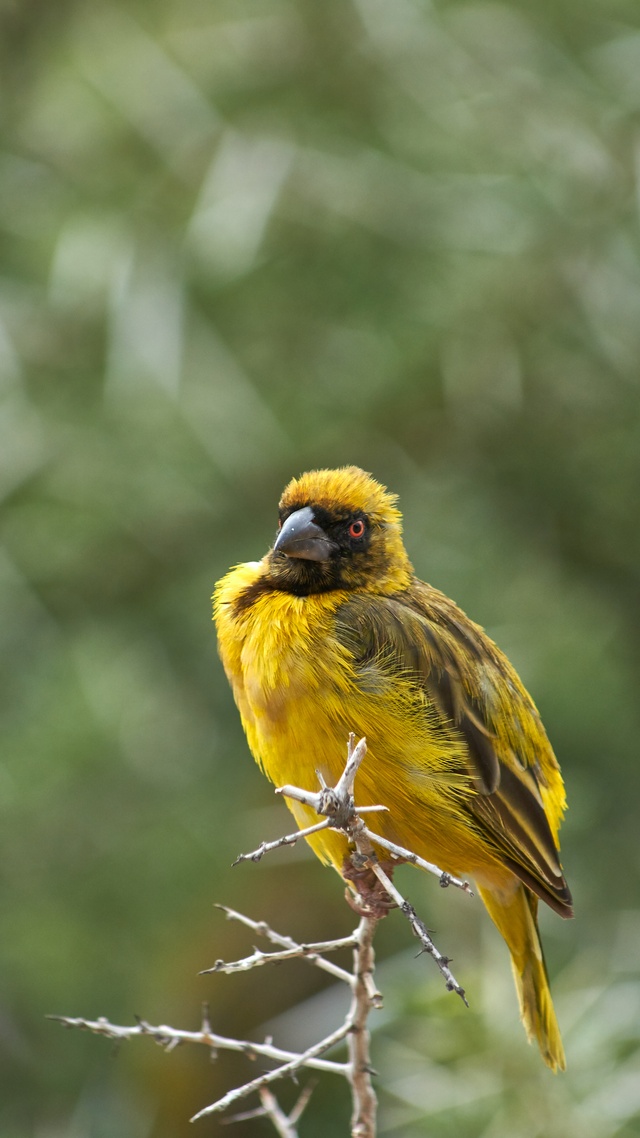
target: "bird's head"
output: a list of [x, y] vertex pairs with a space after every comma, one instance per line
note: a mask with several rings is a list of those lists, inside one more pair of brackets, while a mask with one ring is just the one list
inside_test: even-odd
[[397, 497], [359, 468], [351, 466], [333, 470], [312, 471], [289, 483], [280, 499], [278, 531], [274, 546], [267, 555], [266, 566], [270, 578], [277, 588], [300, 595], [337, 589], [364, 590], [379, 593], [392, 593], [408, 587], [412, 574], [412, 568], [402, 542], [402, 519], [396, 504]]

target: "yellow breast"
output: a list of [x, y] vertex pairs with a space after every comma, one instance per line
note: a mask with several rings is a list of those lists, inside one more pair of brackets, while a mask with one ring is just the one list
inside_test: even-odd
[[[335, 734], [334, 720], [353, 685], [353, 674], [349, 655], [332, 634], [332, 623], [335, 611], [346, 595], [336, 592], [307, 598], [274, 591], [259, 596], [243, 609], [237, 600], [256, 580], [258, 566], [249, 563], [233, 570], [217, 585], [214, 608], [221, 658], [230, 681], [252, 752], [270, 779], [276, 783], [298, 779], [298, 784], [315, 789], [318, 783], [312, 765], [306, 782], [303, 754], [319, 736], [328, 742], [327, 733]], [[338, 769], [348, 730], [343, 728], [342, 742], [334, 763]]]
[[[397, 676], [392, 686], [381, 678], [370, 686], [363, 685], [350, 652], [339, 642], [335, 630], [335, 612], [349, 595], [341, 591], [302, 597], [271, 590], [261, 593], [255, 587], [260, 575], [260, 564], [239, 565], [218, 583], [213, 601], [221, 657], [238, 705], [251, 751], [269, 778], [277, 785], [288, 783], [316, 791], [319, 770], [329, 784], [335, 783], [343, 768], [349, 732], [368, 737], [368, 756], [358, 776], [357, 800], [360, 805], [386, 804], [390, 814], [376, 815], [375, 826], [395, 841], [413, 831], [414, 849], [441, 842], [435, 836], [446, 816], [452, 836], [458, 829], [458, 805], [454, 788], [460, 784], [461, 742], [454, 733], [443, 733], [422, 701], [418, 708], [416, 688]], [[344, 854], [344, 839], [328, 832], [312, 843], [320, 855], [339, 865]], [[318, 820], [305, 807], [290, 806], [301, 826]]]

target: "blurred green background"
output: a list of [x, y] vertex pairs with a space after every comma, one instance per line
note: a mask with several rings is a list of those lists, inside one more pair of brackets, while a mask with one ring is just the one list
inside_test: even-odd
[[[0, 8], [3, 133], [0, 157], [1, 829], [0, 888], [0, 1134], [5, 1138], [165, 1138], [222, 1132], [214, 1119], [189, 1127], [189, 1116], [256, 1069], [224, 1055], [214, 1067], [195, 1049], [165, 1054], [145, 1040], [121, 1048], [44, 1021], [49, 1012], [198, 1026], [200, 1001], [210, 998], [214, 1028], [234, 1034], [274, 1032], [283, 1047], [316, 1036], [336, 1000], [303, 963], [246, 977], [197, 976], [218, 957], [243, 955], [256, 939], [225, 923], [212, 902], [225, 902], [300, 938], [342, 934], [352, 923], [338, 878], [300, 849], [230, 871], [234, 855], [291, 826], [250, 758], [215, 650], [209, 600], [214, 582], [233, 562], [260, 557], [274, 536], [277, 497], [291, 476], [313, 466], [357, 462], [400, 493], [409, 551], [419, 574], [453, 596], [507, 650], [538, 703], [566, 774], [571, 806], [563, 832], [563, 857], [577, 904], [574, 923], [543, 915], [543, 932], [570, 1069], [554, 1079], [526, 1043], [517, 1015], [507, 955], [479, 905], [412, 874], [405, 884], [469, 992], [470, 1012], [449, 995], [396, 916], [379, 935], [386, 1003], [373, 1046], [381, 1093], [381, 1134], [499, 1138], [623, 1138], [640, 1133], [640, 937], [638, 792], [640, 398], [640, 11], [636, 0], [352, 0], [138, 0], [117, 6], [94, 0], [5, 0]], [[306, 1138], [347, 1133], [345, 1089], [323, 1077], [300, 1128]], [[244, 1121], [229, 1133], [269, 1134], [266, 1123]]]

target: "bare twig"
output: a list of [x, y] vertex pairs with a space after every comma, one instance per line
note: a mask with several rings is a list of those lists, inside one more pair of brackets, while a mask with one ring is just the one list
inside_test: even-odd
[[[367, 1017], [371, 1007], [380, 1007], [382, 998], [372, 982], [373, 960], [372, 940], [377, 919], [363, 915], [357, 929], [352, 936], [333, 943], [338, 948], [350, 943], [354, 948], [354, 975], [346, 973], [352, 992], [351, 1005], [342, 1025], [319, 1042], [283, 1065], [231, 1091], [196, 1114], [193, 1120], [223, 1111], [240, 1099], [294, 1073], [302, 1066], [311, 1066], [318, 1063], [318, 1057], [344, 1040], [349, 1039], [350, 1063], [340, 1065], [342, 1074], [352, 1083], [355, 1103], [357, 1102], [358, 1129], [352, 1131], [354, 1138], [375, 1138], [375, 1097], [370, 1079], [371, 1071], [369, 1056], [369, 1034], [366, 1028]], [[282, 938], [271, 930], [262, 929], [265, 935], [290, 942], [290, 938]], [[303, 946], [297, 945], [298, 955], [304, 957]], [[357, 1111], [354, 1105], [354, 1120]]]
[[301, 839], [330, 827], [331, 821], [327, 819], [319, 823], [294, 832], [269, 842], [263, 842], [255, 850], [245, 854], [239, 854], [231, 865], [235, 866], [244, 861], [259, 862], [265, 854], [282, 847], [295, 845]]
[[311, 1055], [305, 1052], [303, 1056], [274, 1046], [271, 1042], [258, 1043], [221, 1036], [213, 1032], [208, 1025], [199, 1031], [187, 1031], [164, 1025], [154, 1026], [141, 1019], [135, 1025], [121, 1026], [113, 1024], [103, 1016], [94, 1021], [78, 1017], [51, 1015], [46, 1018], [62, 1023], [67, 1028], [78, 1028], [102, 1035], [119, 1042], [140, 1036], [148, 1036], [165, 1050], [171, 1050], [177, 1046], [186, 1043], [200, 1044], [209, 1048], [213, 1055], [219, 1050], [227, 1050], [242, 1053], [253, 1061], [259, 1056], [281, 1063], [298, 1065], [302, 1057], [305, 1065], [320, 1070], [343, 1075], [347, 1073], [347, 1064], [330, 1061], [320, 1058], [322, 1047]]
[[[211, 1114], [222, 1112], [235, 1102], [281, 1079], [294, 1074], [303, 1066], [310, 1066], [319, 1069], [327, 1069], [326, 1065], [328, 1061], [318, 1059], [321, 1055], [345, 1039], [351, 1029], [351, 1023], [348, 1016], [342, 1025], [319, 1042], [274, 1070], [230, 1091], [218, 1100], [204, 1108], [194, 1115], [191, 1121], [195, 1121]], [[349, 1064], [331, 1064], [338, 1073], [349, 1076]]]
[[467, 1005], [465, 990], [457, 981], [449, 967], [450, 959], [439, 952], [422, 921], [418, 917], [412, 905], [404, 898], [380, 864], [373, 846], [374, 842], [393, 853], [398, 859], [409, 861], [437, 875], [442, 886], [453, 884], [472, 895], [468, 882], [456, 878], [428, 862], [371, 832], [361, 819], [359, 809], [354, 805], [353, 791], [356, 774], [366, 754], [366, 741], [364, 737], [355, 745], [355, 735], [349, 736], [347, 761], [342, 775], [334, 788], [328, 788], [320, 775], [321, 791], [314, 793], [291, 786], [280, 787], [276, 792], [312, 807], [317, 813], [327, 815], [331, 828], [343, 832], [355, 846], [362, 868], [370, 869], [382, 886], [387, 896], [401, 911], [408, 920], [424, 951], [434, 959], [444, 978], [448, 990], [456, 992]]
[[349, 1039], [350, 1079], [352, 1087], [352, 1107], [351, 1130], [352, 1138], [374, 1138], [376, 1131], [377, 1099], [371, 1079], [373, 1073], [370, 1060], [370, 1033], [368, 1027], [368, 1017], [371, 1007], [381, 1007], [382, 997], [373, 984], [374, 958], [373, 942], [377, 921], [376, 917], [364, 917], [359, 927], [360, 936], [359, 943], [354, 952], [354, 967], [355, 985], [352, 1009], [352, 1027]]
[[[389, 810], [383, 805], [356, 807], [353, 799], [355, 776], [367, 752], [366, 739], [362, 738], [356, 745], [353, 733], [349, 736], [347, 764], [335, 788], [327, 787], [321, 775], [317, 772], [321, 785], [320, 792], [312, 792], [288, 785], [276, 789], [276, 793], [300, 802], [312, 808], [320, 815], [326, 816], [330, 828], [345, 832], [350, 836], [355, 819], [366, 813]], [[394, 855], [398, 860], [407, 861], [438, 877], [442, 887], [453, 885], [473, 896], [469, 883], [448, 873], [409, 850], [371, 831], [362, 823], [359, 832]], [[282, 839], [276, 843], [268, 843], [273, 848], [284, 843]], [[314, 827], [299, 833], [304, 834], [316, 831]], [[261, 848], [260, 856], [267, 850]], [[250, 854], [242, 856], [248, 858], [254, 857]], [[321, 823], [316, 829], [323, 828]]]
[[352, 985], [353, 981], [352, 974], [330, 961], [325, 960], [319, 953], [336, 951], [343, 948], [353, 947], [356, 943], [356, 932], [345, 938], [311, 944], [299, 944], [291, 938], [277, 933], [265, 922], [258, 922], [222, 905], [216, 907], [226, 913], [228, 919], [236, 920], [268, 939], [273, 943], [283, 946], [283, 951], [274, 953], [263, 953], [257, 948], [252, 956], [233, 962], [216, 961], [214, 966], [201, 971], [201, 975], [217, 972], [228, 973], [245, 971], [269, 963], [278, 963], [284, 960], [302, 958], [338, 979]]
[[459, 985], [448, 966], [451, 961], [440, 953], [433, 941], [425, 925], [417, 915], [414, 908], [398, 891], [391, 880], [380, 866], [373, 863], [371, 867], [372, 871], [381, 883], [386, 891], [395, 901], [402, 913], [408, 920], [416, 937], [421, 941], [422, 951], [428, 953], [435, 961], [445, 979], [447, 990], [456, 992], [461, 998], [467, 1007], [469, 1007], [464, 988]]
[[303, 1089], [290, 1113], [286, 1116], [270, 1089], [264, 1087], [259, 1092], [261, 1105], [253, 1110], [240, 1113], [229, 1118], [222, 1120], [223, 1125], [260, 1117], [268, 1117], [271, 1121], [281, 1138], [298, 1138], [297, 1123], [308, 1103], [317, 1083], [311, 1082]]
[[[414, 865], [438, 877], [441, 887], [445, 888], [452, 885], [474, 897], [473, 891], [468, 881], [460, 879], [446, 872], [412, 852], [371, 831], [366, 826], [363, 831], [370, 840], [394, 855], [397, 859]], [[358, 814], [362, 813], [364, 809], [359, 809]]]
[[[433, 957], [444, 977], [448, 989], [457, 992], [466, 1004], [465, 993], [449, 969], [450, 960], [437, 950], [423, 921], [392, 882], [393, 862], [409, 862], [436, 875], [443, 887], [452, 884], [471, 894], [469, 883], [454, 877], [409, 851], [368, 829], [362, 816], [386, 810], [385, 805], [357, 807], [354, 801], [354, 780], [367, 751], [365, 738], [356, 745], [353, 733], [349, 738], [346, 766], [335, 787], [328, 787], [319, 773], [320, 789], [316, 794], [293, 786], [280, 787], [276, 792], [312, 807], [323, 821], [272, 842], [264, 842], [254, 851], [236, 859], [258, 861], [267, 853], [328, 828], [344, 833], [350, 845], [354, 881], [361, 895], [350, 901], [361, 917], [357, 929], [349, 936], [328, 941], [302, 944], [230, 908], [219, 906], [229, 919], [239, 922], [274, 945], [277, 951], [265, 952], [255, 947], [253, 954], [232, 962], [218, 961], [204, 972], [234, 973], [293, 959], [303, 959], [350, 987], [351, 1003], [342, 1025], [300, 1053], [275, 1047], [269, 1038], [262, 1044], [220, 1036], [212, 1030], [205, 1004], [200, 1031], [192, 1032], [140, 1021], [127, 1027], [111, 1024], [104, 1016], [94, 1020], [61, 1016], [50, 1016], [69, 1027], [78, 1027], [120, 1041], [146, 1034], [167, 1051], [185, 1042], [207, 1046], [213, 1059], [219, 1049], [240, 1052], [250, 1059], [264, 1058], [277, 1063], [275, 1068], [234, 1089], [198, 1112], [191, 1121], [222, 1111], [255, 1092], [260, 1096], [260, 1106], [226, 1121], [261, 1117], [268, 1118], [281, 1138], [297, 1138], [297, 1123], [313, 1089], [307, 1086], [288, 1116], [281, 1108], [270, 1088], [277, 1081], [294, 1076], [304, 1067], [341, 1075], [352, 1085], [351, 1138], [375, 1138], [377, 1101], [372, 1083], [368, 1018], [371, 1009], [381, 1007], [382, 998], [375, 985], [373, 939], [378, 920], [392, 907], [399, 907], [426, 952]], [[346, 948], [353, 948], [353, 972], [326, 959], [326, 954]], [[338, 1062], [324, 1057], [326, 1053], [346, 1040], [348, 1048], [348, 1062]], [[374, 846], [382, 847], [392, 859], [381, 864]]]
[[308, 1104], [317, 1084], [317, 1080], [313, 1079], [308, 1083], [299, 1096], [294, 1106], [289, 1115], [289, 1120], [294, 1126], [302, 1115]]

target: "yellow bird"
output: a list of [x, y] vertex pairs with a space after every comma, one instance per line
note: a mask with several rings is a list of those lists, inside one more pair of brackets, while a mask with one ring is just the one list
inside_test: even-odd
[[[535, 706], [508, 660], [487, 635], [441, 592], [416, 578], [404, 547], [397, 498], [358, 467], [308, 472], [289, 484], [281, 497], [276, 543], [260, 561], [235, 566], [215, 587], [214, 610], [220, 653], [253, 755], [271, 781], [317, 791], [317, 769], [334, 785], [341, 772], [348, 733], [367, 737], [368, 753], [355, 781], [358, 806], [384, 804], [389, 813], [371, 815], [370, 828], [453, 874], [473, 876], [485, 906], [509, 948], [523, 1022], [529, 1039], [535, 1038], [548, 1067], [565, 1069], [565, 1057], [550, 992], [536, 918], [539, 897], [564, 918], [572, 915], [571, 896], [559, 862], [557, 833], [566, 804], [561, 772]], [[317, 855], [341, 872], [349, 850], [344, 835], [326, 830], [308, 839]], [[294, 801], [289, 805], [300, 828], [318, 820], [309, 808]]]

